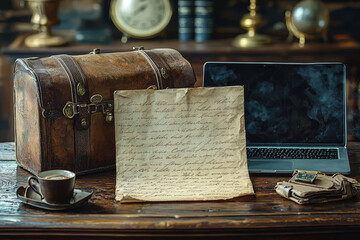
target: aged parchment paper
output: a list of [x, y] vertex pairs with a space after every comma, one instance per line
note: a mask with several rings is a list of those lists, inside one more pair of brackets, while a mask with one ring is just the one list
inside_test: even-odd
[[188, 201], [229, 199], [244, 195], [253, 194], [253, 188], [249, 177], [247, 165], [244, 118], [244, 91], [242, 86], [228, 87], [154, 90], [121, 90], [114, 93], [117, 175], [116, 180], [116, 200], [121, 201]]

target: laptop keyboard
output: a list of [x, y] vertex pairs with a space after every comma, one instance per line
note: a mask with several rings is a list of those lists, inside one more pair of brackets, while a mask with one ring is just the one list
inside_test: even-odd
[[274, 159], [338, 159], [338, 153], [337, 149], [318, 149], [298, 148], [247, 148], [247, 154], [248, 158]]

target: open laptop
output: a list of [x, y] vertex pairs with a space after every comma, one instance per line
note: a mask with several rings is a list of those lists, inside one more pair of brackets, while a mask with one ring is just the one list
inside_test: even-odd
[[346, 127], [345, 66], [340, 63], [250, 63], [224, 62], [207, 62], [204, 66], [203, 87], [244, 85], [245, 93], [245, 122], [248, 160], [249, 171], [263, 173], [291, 173], [295, 169], [320, 171], [327, 173], [337, 173], [350, 174], [350, 169], [346, 145]]

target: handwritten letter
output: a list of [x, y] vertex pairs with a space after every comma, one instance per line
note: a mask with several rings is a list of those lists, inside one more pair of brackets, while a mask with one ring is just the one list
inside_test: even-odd
[[253, 188], [248, 173], [246, 151], [244, 116], [244, 94], [243, 87], [236, 86], [232, 87], [181, 89], [151, 90], [124, 90], [116, 91], [114, 95], [116, 146], [116, 163], [117, 167], [116, 186], [116, 201], [192, 201], [229, 199], [248, 194], [253, 194]]

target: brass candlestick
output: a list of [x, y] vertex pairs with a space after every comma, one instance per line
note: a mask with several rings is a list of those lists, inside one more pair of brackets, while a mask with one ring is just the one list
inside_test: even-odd
[[256, 11], [257, 7], [256, 4], [256, 0], [250, 0], [249, 13], [244, 15], [241, 20], [240, 22], [240, 26], [248, 31], [246, 34], [241, 34], [237, 36], [233, 42], [234, 47], [254, 47], [270, 43], [271, 42], [271, 38], [269, 36], [261, 34], [256, 33], [257, 30], [262, 27], [266, 23], [265, 21], [259, 13], [258, 15]]
[[25, 45], [28, 47], [50, 47], [63, 45], [67, 42], [63, 37], [54, 35], [51, 30], [52, 26], [57, 24], [60, 22], [57, 16], [57, 12], [59, 5], [59, 0], [25, 0], [33, 13], [31, 20], [32, 25], [33, 23], [33, 28], [40, 31], [39, 33], [31, 35], [25, 39]]

